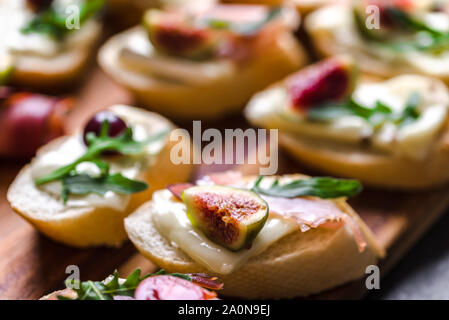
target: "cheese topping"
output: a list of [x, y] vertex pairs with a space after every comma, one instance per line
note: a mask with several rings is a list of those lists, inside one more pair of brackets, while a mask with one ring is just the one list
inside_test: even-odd
[[173, 245], [181, 249], [194, 260], [203, 265], [208, 269], [219, 274], [228, 274], [232, 272], [248, 259], [261, 253], [272, 244], [293, 231], [299, 230], [300, 226], [291, 220], [278, 217], [269, 216], [268, 220], [254, 241], [250, 249], [244, 249], [238, 252], [232, 252], [217, 244], [208, 239], [204, 234], [193, 226], [187, 216], [185, 204], [174, 199], [169, 190], [162, 190], [154, 193], [152, 200], [152, 216], [155, 226], [162, 235], [171, 241]]
[[[333, 50], [335, 54], [342, 53], [352, 53], [360, 63], [362, 69], [366, 63], [371, 65], [370, 72], [377, 72], [382, 73], [383, 70], [388, 73], [392, 72], [388, 69], [397, 70], [401, 73], [414, 72], [425, 74], [430, 74], [436, 76], [447, 76], [449, 73], [449, 51], [447, 50], [438, 54], [434, 54], [430, 52], [414, 50], [399, 52], [373, 44], [361, 38], [356, 28], [353, 17], [351, 6], [333, 5], [318, 10], [311, 14], [306, 20], [306, 27], [318, 41], [323, 41], [323, 45], [327, 46]], [[422, 19], [426, 24], [438, 30], [449, 32], [449, 17], [447, 13], [433, 12], [422, 12]]]
[[186, 59], [181, 59], [159, 54], [155, 51], [144, 29], [140, 29], [132, 34], [126, 39], [126, 43], [121, 50], [119, 60], [125, 67], [143, 74], [152, 76], [155, 80], [188, 85], [189, 84], [198, 85], [211, 83], [210, 82], [231, 77], [235, 72], [235, 67], [230, 61], [220, 60], [213, 60], [205, 62], [199, 62]]
[[[59, 144], [54, 145], [52, 149], [46, 149], [38, 153], [36, 157], [31, 164], [31, 174], [33, 179], [41, 177], [54, 171], [63, 166], [72, 162], [85, 153], [86, 147], [82, 140], [82, 134], [78, 133], [65, 139]], [[166, 140], [162, 139], [147, 145], [142, 154], [138, 155], [118, 157], [104, 157], [103, 160], [107, 161], [110, 166], [110, 173], [120, 173], [124, 176], [130, 179], [139, 179], [145, 170], [151, 165], [154, 160], [154, 156], [163, 148]], [[159, 133], [170, 128], [168, 124], [156, 119], [149, 118], [147, 112], [121, 105], [117, 105], [109, 108], [125, 121], [128, 125], [132, 127], [135, 140], [140, 141], [144, 140], [150, 135]], [[69, 207], [106, 207], [121, 211], [125, 210], [130, 199], [130, 195], [119, 194], [108, 190], [104, 196], [95, 194], [79, 195], [70, 195], [66, 204]], [[39, 189], [45, 192], [60, 200], [62, 186], [60, 181], [55, 181], [39, 186]], [[94, 176], [98, 174], [98, 168], [92, 163], [85, 162], [78, 165], [76, 169], [78, 173], [84, 173]]]
[[[41, 33], [24, 33], [21, 31], [33, 18], [35, 14], [27, 5], [26, 0], [2, 0], [0, 3], [0, 51], [7, 52], [14, 54], [32, 54], [44, 56], [52, 56], [56, 55], [65, 49], [78, 49], [83, 48], [90, 44], [100, 31], [100, 24], [92, 19], [83, 24], [81, 28], [70, 33], [64, 41], [57, 41], [45, 34]], [[67, 0], [54, 0], [63, 3]]]
[[449, 94], [444, 84], [438, 80], [421, 76], [403, 75], [384, 82], [359, 84], [353, 94], [353, 99], [364, 106], [374, 108], [376, 101], [380, 101], [388, 106], [396, 113], [400, 114], [403, 110], [413, 92], [419, 94], [418, 118], [412, 122], [403, 126], [399, 126], [391, 122], [387, 122], [375, 129], [368, 121], [360, 117], [353, 115], [342, 116], [326, 122], [316, 122], [308, 120], [306, 114], [291, 111], [289, 107], [289, 96], [286, 88], [282, 86], [275, 87], [267, 90], [255, 96], [246, 109], [247, 116], [259, 125], [282, 129], [291, 133], [324, 140], [354, 144], [369, 141], [372, 149], [381, 152], [398, 155], [412, 159], [423, 159], [443, 128], [447, 120], [449, 104]]

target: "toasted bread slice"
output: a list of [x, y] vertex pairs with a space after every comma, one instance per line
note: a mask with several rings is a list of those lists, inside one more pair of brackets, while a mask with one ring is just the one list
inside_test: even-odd
[[[49, 237], [65, 244], [78, 247], [99, 246], [97, 245], [120, 246], [127, 239], [122, 220], [144, 202], [151, 198], [153, 192], [179, 180], [184, 181], [188, 179], [192, 169], [191, 165], [184, 164], [174, 165], [170, 160], [171, 147], [176, 143], [171, 141], [167, 135], [164, 146], [145, 171], [140, 174], [138, 178], [148, 183], [149, 187], [143, 192], [132, 194], [126, 208], [122, 211], [100, 206], [96, 207], [90, 206], [68, 207], [61, 200], [35, 186], [29, 165], [25, 166], [20, 172], [8, 190], [7, 198], [14, 210], [29, 222], [38, 230]], [[170, 127], [174, 127], [168, 120], [154, 113], [137, 110], [150, 124], [164, 124]], [[39, 150], [37, 155], [56, 148], [69, 137], [63, 137], [54, 140]], [[182, 144], [190, 144], [187, 139], [183, 139]]]
[[[363, 277], [366, 266], [376, 263], [377, 259], [384, 255], [384, 251], [366, 225], [343, 199], [339, 199], [334, 202], [342, 211], [351, 217], [365, 237], [367, 245], [363, 252], [359, 253], [353, 234], [349, 228], [343, 227], [333, 230], [321, 228], [312, 229], [306, 232], [296, 231], [282, 238], [270, 246], [260, 254], [250, 258], [240, 268], [229, 274], [216, 274], [224, 284], [222, 294], [226, 296], [253, 299], [280, 298], [290, 298], [311, 295], [356, 279]], [[185, 253], [160, 234], [152, 219], [152, 202], [147, 202], [125, 220], [125, 227], [131, 240], [142, 254], [159, 266], [170, 272], [193, 273], [200, 272], [213, 273], [193, 260]], [[290, 178], [301, 178], [301, 175], [291, 175]]]
[[411, 190], [416, 190], [443, 185], [449, 181], [449, 173], [446, 169], [449, 164], [448, 137], [449, 127], [445, 134], [434, 144], [425, 162], [406, 159], [353, 148], [349, 148], [340, 145], [318, 141], [282, 133], [279, 136], [279, 143], [296, 158], [308, 166], [333, 175], [356, 178], [367, 184], [377, 187]]
[[[113, 79], [133, 92], [137, 99], [150, 109], [175, 118], [217, 118], [226, 113], [232, 113], [242, 108], [245, 103], [253, 94], [267, 85], [298, 69], [305, 64], [306, 54], [292, 34], [284, 33], [262, 54], [241, 68], [230, 62], [204, 63], [182, 62], [183, 67], [176, 64], [178, 59], [165, 59], [161, 63], [153, 62], [149, 68], [152, 57], [139, 57], [149, 62], [141, 63], [135, 59], [132, 63], [124, 64], [122, 54], [131, 42], [144, 43], [152, 49], [145, 32], [142, 27], [136, 27], [114, 36], [101, 48], [98, 56], [99, 64]], [[194, 82], [188, 82], [169, 80], [168, 74], [180, 72], [187, 64], [188, 74], [193, 74]], [[162, 73], [161, 77], [149, 76], [148, 68], [152, 71]], [[187, 100], [190, 106], [184, 105]], [[207, 79], [201, 82], [197, 79]]]
[[77, 31], [83, 33], [74, 37], [70, 44], [55, 55], [41, 55], [30, 52], [14, 53], [14, 69], [12, 73], [11, 82], [13, 85], [30, 87], [45, 90], [57, 90], [74, 83], [81, 78], [92, 56], [94, 48], [98, 41], [101, 31], [101, 24], [97, 21], [91, 21], [85, 26], [88, 30]]

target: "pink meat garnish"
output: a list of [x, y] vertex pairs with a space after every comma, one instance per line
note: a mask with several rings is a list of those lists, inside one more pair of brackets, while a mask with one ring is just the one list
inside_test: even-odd
[[177, 183], [179, 184], [175, 184], [169, 185], [166, 187], [177, 199], [182, 200], [181, 197], [182, 192], [186, 189], [194, 186], [193, 184], [189, 183]]
[[206, 300], [213, 299], [217, 297], [216, 293], [205, 289], [189, 281], [176, 276], [164, 275], [150, 277], [142, 281], [136, 289], [134, 298], [137, 300]]
[[[267, 196], [261, 194], [260, 196], [267, 202], [269, 209], [270, 215], [275, 215], [283, 217], [295, 222], [299, 225], [301, 231], [305, 232], [313, 228], [324, 228], [334, 230], [343, 227], [346, 223], [351, 230], [360, 252], [364, 250], [367, 244], [363, 234], [353, 219], [339, 208], [333, 201], [312, 197], [307, 197], [287, 198]], [[247, 184], [243, 181], [243, 177], [241, 173], [237, 171], [227, 171], [219, 173], [213, 173], [206, 176], [199, 180], [204, 183], [208, 183], [220, 185], [235, 186], [243, 187]]]

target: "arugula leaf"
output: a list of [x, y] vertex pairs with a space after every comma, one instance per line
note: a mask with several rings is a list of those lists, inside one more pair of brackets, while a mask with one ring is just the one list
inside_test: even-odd
[[404, 41], [390, 40], [383, 39], [377, 35], [375, 30], [369, 30], [366, 26], [363, 18], [355, 8], [353, 11], [353, 16], [357, 30], [361, 36], [365, 39], [385, 48], [388, 48], [400, 52], [412, 50], [428, 51], [437, 54], [449, 49], [449, 32], [442, 32], [427, 25], [406, 12], [396, 8], [392, 7], [387, 9], [389, 15], [401, 26], [400, 31], [407, 31], [416, 33], [415, 38], [416, 39]]
[[90, 144], [85, 154], [80, 157], [73, 162], [54, 171], [46, 176], [40, 177], [35, 180], [35, 184], [38, 186], [52, 181], [59, 180], [68, 175], [75, 170], [77, 165], [86, 161], [91, 162], [96, 159], [98, 159], [102, 152], [107, 151], [116, 151], [124, 155], [135, 155], [140, 153], [147, 144], [162, 139], [168, 132], [164, 131], [150, 137], [143, 141], [135, 141], [133, 138], [132, 128], [128, 128], [126, 131], [117, 137], [111, 137], [107, 136], [107, 131], [101, 133], [99, 137], [92, 133], [87, 134], [87, 138]]
[[357, 102], [352, 98], [342, 102], [331, 102], [308, 110], [307, 114], [307, 118], [312, 121], [319, 121], [323, 122], [335, 120], [336, 118], [349, 115], [354, 115], [363, 118], [374, 127], [378, 127], [386, 122], [391, 121], [400, 126], [404, 126], [416, 120], [419, 116], [418, 107], [420, 99], [420, 96], [418, 92], [413, 92], [410, 96], [401, 114], [395, 114], [391, 108], [380, 100], [376, 101], [375, 106], [371, 108], [364, 106]]
[[66, 280], [66, 288], [72, 288], [77, 294], [77, 298], [73, 299], [62, 296], [60, 295], [56, 297], [60, 300], [113, 300], [116, 295], [133, 297], [134, 293], [140, 282], [149, 277], [160, 275], [169, 275], [179, 277], [192, 282], [192, 278], [188, 275], [176, 273], [168, 273], [162, 269], [155, 273], [151, 274], [147, 274], [141, 277], [141, 269], [136, 269], [124, 281], [120, 281], [119, 275], [117, 270], [114, 271], [107, 283], [103, 281], [87, 281], [83, 282], [70, 280]]
[[[62, 184], [61, 198], [65, 204], [70, 194], [83, 195], [94, 193], [104, 197], [105, 192], [112, 191], [121, 194], [132, 194], [146, 190], [148, 186], [145, 182], [129, 179], [119, 173], [113, 174], [109, 174], [109, 164], [99, 159], [103, 151], [116, 151], [124, 155], [133, 155], [141, 153], [143, 149], [148, 143], [153, 142], [165, 137], [167, 130], [149, 137], [143, 141], [135, 141], [133, 138], [133, 133], [131, 128], [127, 128], [122, 134], [117, 137], [108, 137], [108, 130], [109, 126], [106, 120], [102, 125], [100, 134], [98, 137], [93, 133], [87, 134], [87, 139], [90, 144], [85, 154], [80, 157], [70, 164], [61, 167], [47, 175], [35, 179], [34, 183], [38, 186], [54, 181], [60, 180]], [[93, 177], [86, 174], [78, 174], [76, 171], [77, 166], [84, 162], [89, 162], [93, 163], [99, 168], [100, 172], [99, 176]]]
[[260, 184], [265, 176], [259, 176], [259, 177], [251, 190], [257, 193], [275, 197], [292, 198], [302, 196], [315, 196], [323, 199], [345, 197], [350, 197], [359, 193], [362, 189], [361, 183], [356, 180], [351, 180], [339, 179], [328, 177], [315, 177], [308, 179], [299, 179], [283, 185], [279, 184], [279, 180], [277, 178], [270, 187], [266, 189], [261, 188]]
[[86, 174], [72, 175], [67, 176], [62, 179], [62, 183], [63, 187], [62, 192], [62, 199], [65, 204], [70, 194], [81, 195], [85, 195], [90, 193], [94, 193], [104, 197], [106, 192], [111, 191], [121, 194], [132, 194], [146, 190], [148, 186], [145, 182], [129, 179], [119, 173], [111, 175], [107, 175], [100, 177], [92, 177]]
[[[41, 33], [46, 34], [56, 39], [61, 40], [70, 32], [74, 30], [67, 28], [66, 21], [68, 17], [65, 12], [65, 8], [59, 10], [56, 6], [52, 5], [50, 7], [36, 14], [34, 18], [21, 30], [24, 33]], [[79, 22], [82, 24], [100, 10], [104, 6], [105, 0], [85, 0], [79, 3]], [[70, 5], [70, 2], [66, 5]]]

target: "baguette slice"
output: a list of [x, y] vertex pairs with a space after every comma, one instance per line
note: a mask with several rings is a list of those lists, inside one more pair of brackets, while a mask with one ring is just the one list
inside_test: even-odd
[[[348, 204], [342, 198], [334, 201], [340, 209], [351, 217], [357, 225], [367, 241], [367, 245], [363, 253], [359, 252], [353, 235], [349, 228], [343, 227], [336, 230], [329, 230], [322, 228], [312, 229], [306, 232], [296, 231], [282, 238], [260, 254], [251, 258], [238, 269], [232, 273], [227, 275], [215, 274], [193, 260], [181, 250], [176, 247], [159, 233], [152, 220], [152, 202], [144, 204], [125, 220], [125, 226], [130, 239], [141, 253], [160, 267], [170, 272], [193, 273], [202, 272], [217, 276], [225, 284], [221, 293], [226, 296], [251, 299], [288, 298], [311, 295], [356, 279], [363, 277], [366, 266], [376, 263], [377, 259], [384, 256], [384, 250], [378, 243], [371, 231]], [[300, 175], [290, 175], [295, 179], [305, 177]], [[256, 178], [249, 176], [248, 181]]]
[[49, 56], [34, 54], [32, 52], [14, 53], [14, 69], [10, 80], [12, 85], [30, 87], [45, 90], [58, 90], [64, 88], [80, 79], [91, 59], [94, 48], [97, 43], [101, 33], [101, 24], [97, 21], [91, 21], [81, 28], [86, 27], [86, 31], [82, 30], [76, 32], [81, 32], [72, 42], [67, 48], [63, 48], [58, 54]]
[[[195, 80], [190, 83], [167, 80], [168, 76], [174, 72], [179, 76], [180, 68], [165, 59], [163, 64], [155, 62], [151, 64], [152, 57], [142, 58], [150, 60], [146, 66], [136, 60], [132, 67], [123, 63], [121, 56], [123, 50], [129, 46], [131, 42], [138, 43], [144, 43], [152, 48], [142, 27], [136, 27], [112, 37], [100, 50], [98, 57], [99, 64], [115, 81], [131, 90], [138, 100], [150, 109], [178, 119], [189, 119], [198, 117], [207, 118], [218, 118], [224, 114], [240, 110], [252, 94], [301, 67], [306, 61], [306, 53], [291, 33], [282, 33], [268, 50], [252, 61], [248, 62], [243, 68], [223, 61], [211, 64], [203, 63], [198, 63], [192, 68], [189, 63], [185, 62], [194, 71], [194, 75], [189, 77]], [[162, 77], [149, 76], [148, 67], [157, 72], [169, 72]], [[222, 73], [219, 77], [214, 76], [218, 70]], [[160, 70], [164, 66], [172, 71]], [[181, 64], [183, 59], [176, 59]], [[202, 77], [207, 80], [201, 82]], [[184, 105], [189, 101], [189, 106]], [[212, 79], [208, 80], [212, 73]]]
[[[153, 192], [171, 183], [188, 180], [192, 169], [191, 165], [184, 164], [174, 165], [170, 160], [170, 148], [177, 142], [171, 142], [167, 134], [165, 145], [149, 167], [139, 178], [149, 184], [148, 190], [138, 193], [132, 194], [126, 209], [122, 211], [101, 207], [75, 207], [69, 208], [58, 199], [36, 187], [32, 179], [30, 165], [25, 166], [20, 172], [8, 190], [7, 198], [14, 210], [29, 222], [38, 230], [47, 236], [59, 242], [76, 247], [83, 247], [104, 245], [111, 246], [120, 246], [127, 238], [123, 223], [123, 219], [144, 202], [151, 198]], [[128, 107], [147, 118], [148, 123], [163, 124], [174, 127], [168, 120], [156, 114]], [[60, 137], [41, 148], [37, 153], [43, 153], [56, 147], [68, 137]], [[190, 144], [188, 139], [183, 139], [181, 143]], [[190, 149], [190, 145], [185, 147]]]

